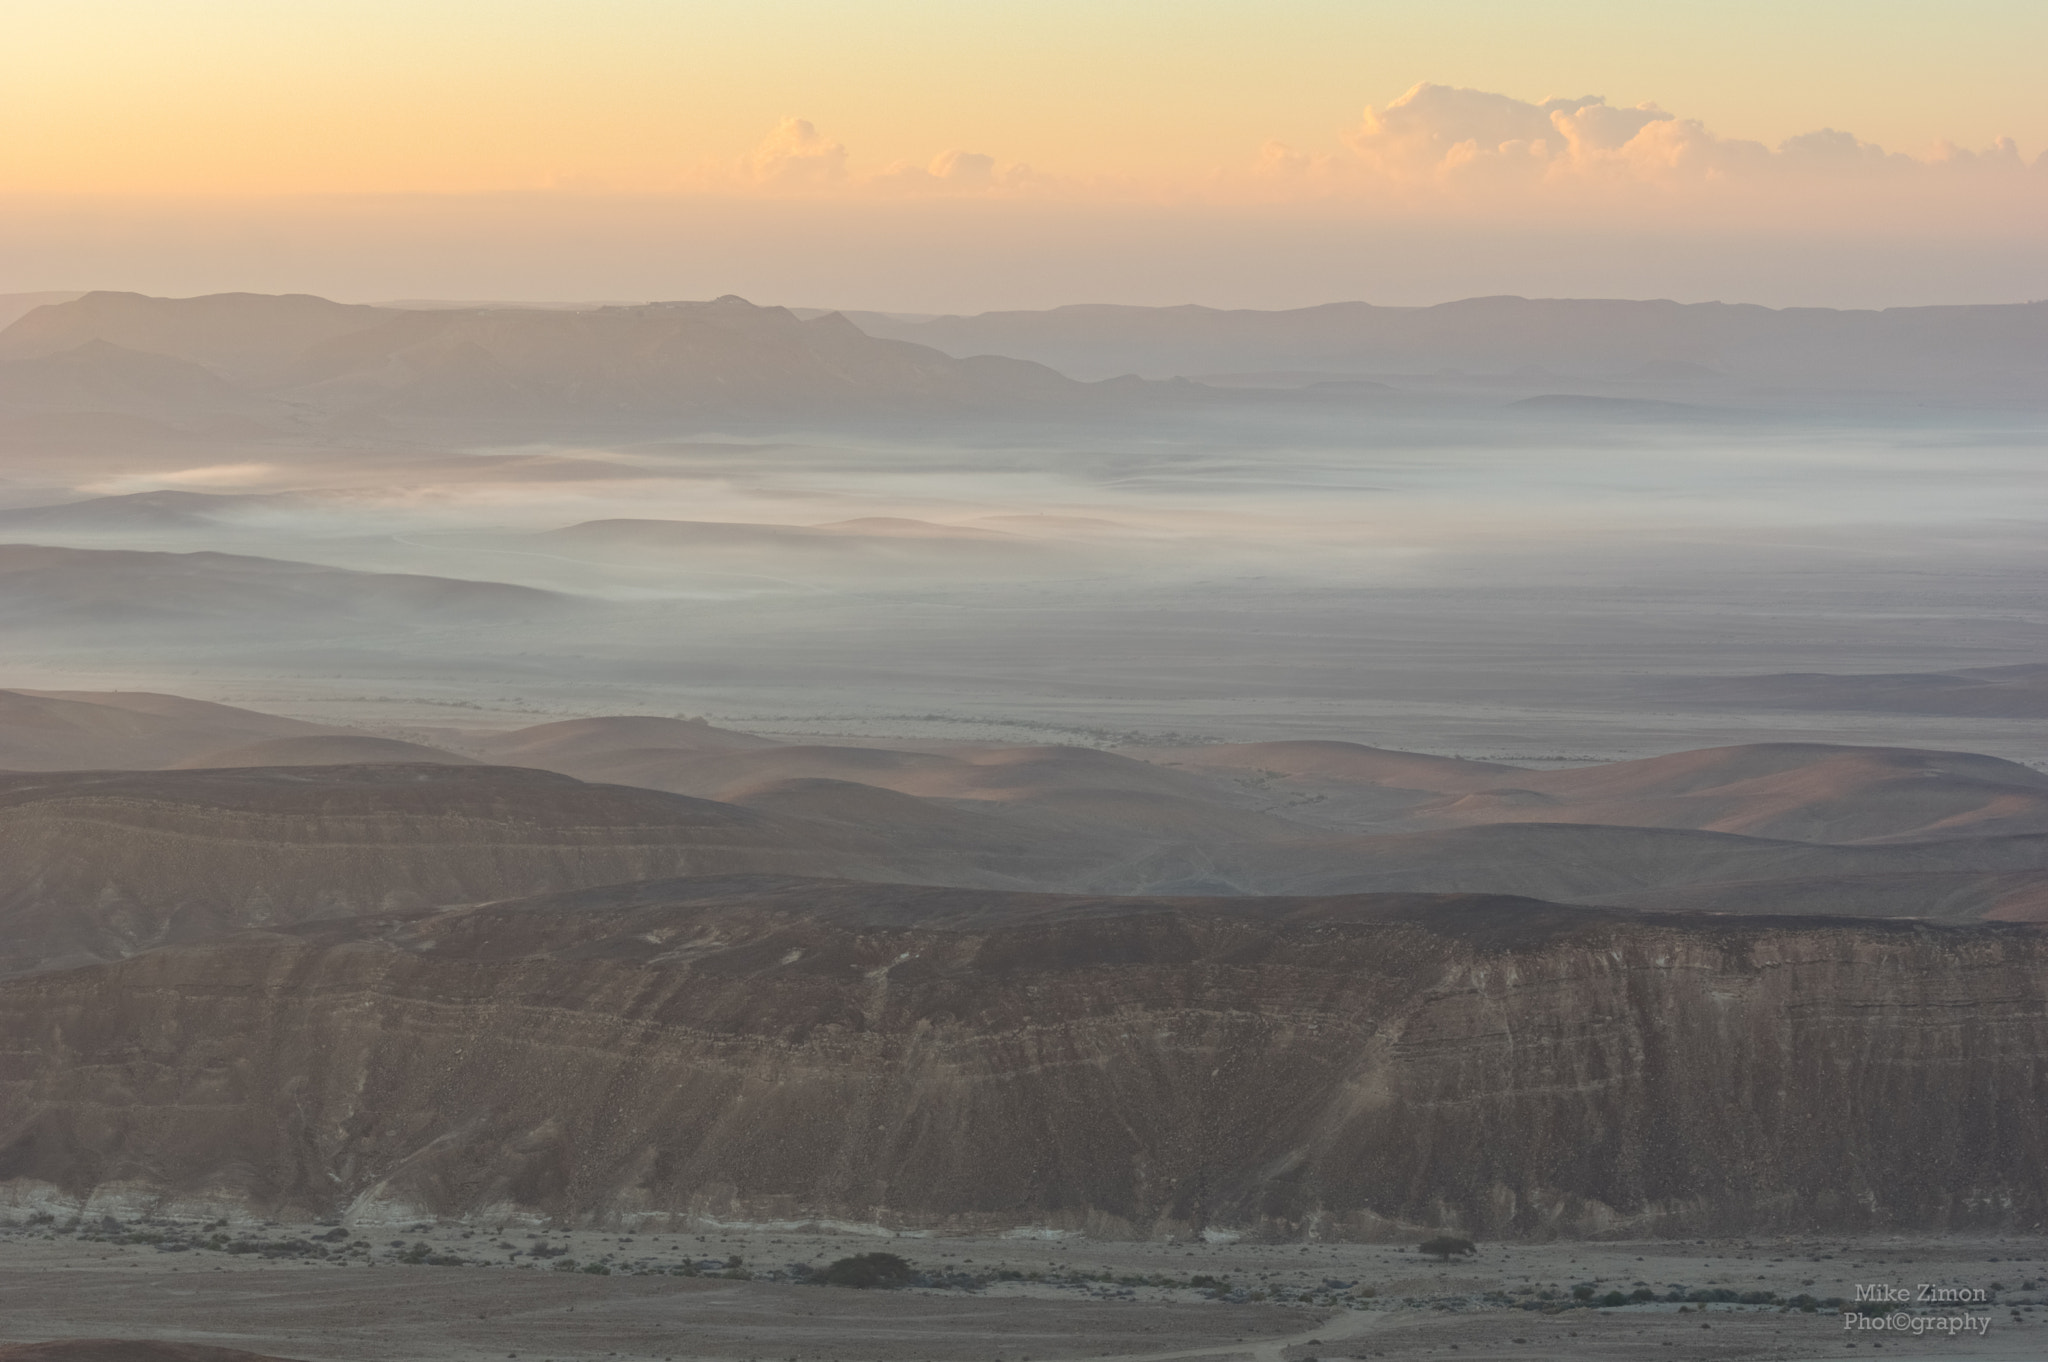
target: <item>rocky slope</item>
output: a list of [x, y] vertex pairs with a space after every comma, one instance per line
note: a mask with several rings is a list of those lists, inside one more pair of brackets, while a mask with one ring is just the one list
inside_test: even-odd
[[0, 775], [0, 974], [121, 957], [170, 942], [192, 941], [254, 925], [282, 925], [321, 917], [492, 899], [664, 875], [748, 871], [857, 873], [865, 863], [859, 849], [825, 831], [713, 802], [579, 782], [540, 771], [478, 767], [373, 764], [333, 767]]
[[1213, 1230], [1282, 1236], [1404, 1236], [1440, 1224], [1483, 1236], [2033, 1226], [2048, 1209], [2048, 936], [2024, 927], [1634, 916], [1513, 899], [1422, 895], [1288, 900], [1099, 900], [743, 877], [659, 882], [441, 912], [308, 924], [0, 983], [0, 1174], [15, 1205], [245, 1204], [282, 1217], [348, 1212], [360, 1224], [428, 1216], [858, 1221], [982, 1230], [1037, 1226], [1140, 1236]]
[[[1127, 838], [1087, 830], [1025, 827], [866, 787], [762, 790], [755, 807], [583, 781], [536, 769], [478, 766], [446, 753], [414, 762], [357, 752], [353, 764], [245, 766], [216, 755], [203, 770], [0, 774], [0, 975], [89, 963], [256, 926], [279, 926], [320, 918], [484, 901], [665, 876], [735, 873], [824, 874], [857, 879], [994, 888], [1093, 888], [1160, 882], [1155, 868], [1122, 869], [1135, 858]], [[376, 739], [280, 739], [280, 743], [372, 744]]]

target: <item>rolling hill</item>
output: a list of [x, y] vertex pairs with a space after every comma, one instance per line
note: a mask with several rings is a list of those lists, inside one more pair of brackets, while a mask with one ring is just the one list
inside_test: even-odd
[[206, 753], [254, 741], [333, 733], [325, 726], [175, 696], [136, 692], [84, 692], [0, 690], [0, 770], [150, 769], [172, 765]]
[[173, 553], [0, 544], [0, 622], [21, 630], [100, 630], [116, 627], [135, 633], [289, 633], [549, 619], [574, 608], [570, 597], [522, 586], [417, 575], [362, 572], [273, 559], [209, 552]]

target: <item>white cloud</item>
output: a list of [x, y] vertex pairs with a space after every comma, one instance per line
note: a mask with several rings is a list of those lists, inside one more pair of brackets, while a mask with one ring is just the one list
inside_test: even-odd
[[1367, 108], [1359, 125], [1342, 137], [1340, 151], [1318, 154], [1271, 143], [1263, 150], [1257, 170], [1269, 182], [1293, 182], [1325, 191], [1465, 191], [1514, 187], [1659, 186], [1675, 188], [1754, 182], [1821, 181], [1956, 168], [2021, 171], [2026, 165], [2009, 138], [1980, 153], [1941, 144], [1925, 160], [1895, 153], [1831, 127], [1789, 138], [1774, 149], [1758, 142], [1720, 137], [1697, 120], [1685, 119], [1650, 104], [1619, 108], [1596, 96], [1529, 102], [1493, 92], [1422, 83], [1381, 108]]
[[743, 176], [759, 187], [783, 189], [812, 189], [832, 187], [846, 179], [848, 154], [845, 146], [822, 135], [809, 120], [792, 117], [783, 119], [776, 129], [742, 160]]

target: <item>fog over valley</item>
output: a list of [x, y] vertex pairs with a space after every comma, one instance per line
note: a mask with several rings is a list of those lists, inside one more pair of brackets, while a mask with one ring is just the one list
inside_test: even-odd
[[[1846, 1329], [1969, 1330], [1968, 1356], [2033, 1356], [2048, 1205], [2048, 604], [2048, 309], [2039, 304], [1859, 312], [1491, 298], [1427, 308], [1098, 309], [934, 317], [704, 302], [353, 304], [302, 295], [89, 293], [18, 297], [0, 352], [0, 1362], [636, 1356], [1293, 1360], [1326, 1356], [1833, 1357]], [[1865, 1315], [1855, 1297], [1876, 1264], [1986, 1288], [1984, 1301]]]
[[[1475, 756], [1629, 758], [1759, 731], [1795, 739], [1938, 742], [2042, 761], [2027, 700], [1960, 712], [1897, 690], [1892, 703], [1748, 702], [1749, 690], [1706, 680], [1791, 673], [1948, 675], [2038, 662], [2044, 410], [2024, 394], [1961, 405], [1934, 375], [1924, 398], [1726, 382], [1706, 401], [1614, 396], [1542, 371], [1334, 380], [1075, 382], [1024, 363], [962, 396], [941, 355], [832, 331], [868, 377], [812, 368], [808, 320], [738, 302], [590, 313], [394, 313], [256, 296], [175, 302], [97, 294], [30, 312], [0, 336], [0, 375], [145, 340], [201, 376], [170, 394], [141, 384], [17, 395], [0, 537], [19, 546], [0, 554], [23, 684], [167, 690], [267, 703], [353, 724], [422, 725], [451, 702], [512, 715], [648, 710], [824, 734], [912, 737], [1343, 737]], [[617, 314], [646, 373], [691, 366], [692, 332], [736, 327], [787, 362], [745, 398], [590, 396], [588, 356], [556, 324]], [[385, 316], [489, 319], [498, 349], [433, 332], [433, 356], [393, 361]], [[451, 373], [521, 387], [546, 438], [519, 439]], [[385, 366], [344, 391], [299, 376], [345, 340], [356, 346], [324, 369]], [[513, 347], [528, 317], [555, 358]], [[1582, 307], [1557, 304], [1563, 340], [1585, 328]]]

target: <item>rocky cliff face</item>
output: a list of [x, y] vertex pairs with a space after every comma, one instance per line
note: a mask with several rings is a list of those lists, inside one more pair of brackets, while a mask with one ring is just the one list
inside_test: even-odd
[[2032, 927], [1648, 917], [1468, 895], [1276, 900], [1112, 900], [744, 878], [657, 882], [483, 907], [302, 925], [0, 983], [0, 1177], [15, 1200], [234, 1201], [280, 1215], [547, 1217], [576, 1221], [701, 1216], [750, 1221], [832, 1219], [985, 1231], [1040, 1225], [1136, 1236], [1228, 1229], [1262, 1235], [1379, 1236], [1443, 1224], [1481, 1235], [2036, 1225], [2048, 1212], [2048, 938]]

